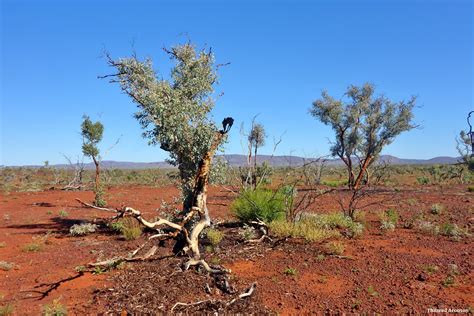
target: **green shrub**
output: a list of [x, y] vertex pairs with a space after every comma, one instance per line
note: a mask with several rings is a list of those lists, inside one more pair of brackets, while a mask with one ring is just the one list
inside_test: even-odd
[[456, 241], [460, 240], [463, 237], [467, 236], [468, 234], [466, 230], [464, 230], [457, 225], [452, 223], [445, 223], [441, 225], [439, 229], [439, 233], [444, 236], [447, 236]]
[[467, 192], [474, 192], [474, 186], [469, 186], [467, 190], [469, 191]]
[[384, 231], [391, 231], [395, 230], [397, 224], [399, 219], [399, 217], [398, 213], [394, 210], [393, 209], [389, 209], [384, 212], [380, 213], [379, 216], [381, 225], [380, 228]]
[[284, 274], [290, 276], [295, 276], [297, 274], [297, 270], [295, 268], [291, 268], [289, 267], [285, 269]]
[[63, 316], [67, 315], [67, 311], [66, 307], [62, 305], [59, 301], [59, 299], [55, 299], [52, 303], [44, 306], [43, 309], [43, 313], [41, 313], [45, 316]]
[[137, 220], [133, 218], [128, 217], [123, 219], [122, 218], [123, 226], [121, 229], [122, 236], [127, 240], [132, 240], [136, 239], [141, 236], [142, 232], [142, 228]]
[[220, 231], [215, 229], [208, 229], [206, 234], [212, 246], [217, 246], [222, 240], [225, 234]]
[[60, 218], [61, 217], [67, 217], [70, 215], [64, 210], [60, 210], [58, 214]]
[[417, 180], [418, 184], [425, 185], [429, 184], [429, 178], [428, 178], [424, 176], [420, 177], [418, 177]]
[[242, 191], [238, 198], [234, 200], [231, 206], [231, 209], [234, 215], [240, 220], [244, 222], [248, 222], [256, 220], [261, 220], [267, 223], [269, 223], [275, 220], [283, 218], [285, 214], [285, 203], [284, 205], [285, 198], [282, 192], [269, 190], [270, 189], [261, 189], [259, 188], [255, 190], [250, 190], [250, 189]]

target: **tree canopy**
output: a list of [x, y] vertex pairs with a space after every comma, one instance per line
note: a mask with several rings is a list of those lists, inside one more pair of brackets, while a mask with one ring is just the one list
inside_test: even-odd
[[145, 131], [142, 135], [149, 139], [149, 144], [159, 144], [161, 149], [169, 152], [170, 157], [168, 161], [179, 168], [184, 196], [190, 195], [192, 187], [192, 182], [201, 159], [210, 148], [214, 134], [218, 129], [210, 116], [211, 111], [216, 103], [213, 97], [214, 86], [217, 82], [217, 71], [218, 67], [215, 63], [214, 55], [210, 49], [197, 51], [191, 43], [174, 46], [170, 49], [164, 49], [174, 64], [169, 80], [163, 79], [153, 68], [151, 59], [140, 60], [135, 56], [113, 60], [109, 58], [109, 64], [117, 69], [118, 73], [114, 75], [112, 81], [120, 84], [122, 90], [131, 97], [139, 108], [135, 115]]

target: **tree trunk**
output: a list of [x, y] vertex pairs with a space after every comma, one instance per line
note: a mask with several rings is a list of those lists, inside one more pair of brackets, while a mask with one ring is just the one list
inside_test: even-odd
[[100, 184], [100, 170], [99, 161], [93, 155], [93, 161], [95, 165], [96, 170], [95, 171], [95, 192], [98, 192]]

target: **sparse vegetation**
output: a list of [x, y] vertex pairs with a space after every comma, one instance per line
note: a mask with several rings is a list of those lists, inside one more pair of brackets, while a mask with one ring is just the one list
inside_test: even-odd
[[48, 304], [43, 307], [42, 312], [43, 316], [65, 316], [68, 314], [67, 309], [64, 305], [60, 303], [60, 299], [54, 299], [51, 304]]
[[291, 276], [295, 276], [297, 274], [297, 270], [295, 268], [291, 268], [289, 267], [285, 269], [283, 273], [286, 275]]
[[381, 224], [380, 229], [385, 232], [386, 231], [394, 231], [398, 223], [399, 217], [398, 212], [392, 209], [390, 209], [383, 212], [379, 213], [380, 222]]
[[69, 215], [69, 213], [64, 210], [61, 210], [58, 212], [58, 216], [61, 217], [68, 217]]
[[76, 224], [71, 227], [69, 231], [71, 235], [76, 236], [81, 236], [96, 232], [96, 231], [98, 228], [99, 227], [95, 224], [87, 223], [82, 223], [80, 224]]
[[342, 242], [338, 241], [333, 241], [326, 244], [325, 247], [326, 254], [331, 255], [341, 255], [343, 254], [345, 250], [345, 246]]
[[4, 305], [0, 305], [0, 316], [5, 316], [12, 315], [14, 312], [14, 306], [12, 304], [8, 303]]
[[219, 245], [219, 244], [222, 240], [224, 236], [224, 234], [220, 231], [216, 229], [208, 229], [206, 233], [206, 235], [212, 246], [215, 247]]
[[14, 265], [15, 264], [4, 261], [0, 261], [0, 270], [7, 271], [11, 270], [14, 266]]
[[42, 245], [32, 242], [34, 243], [30, 243], [23, 246], [22, 250], [25, 252], [38, 252], [42, 250]]

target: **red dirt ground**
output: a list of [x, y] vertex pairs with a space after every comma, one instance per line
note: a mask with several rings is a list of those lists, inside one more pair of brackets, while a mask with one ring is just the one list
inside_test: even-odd
[[[222, 246], [213, 253], [205, 255], [232, 270], [232, 280], [240, 291], [253, 282], [259, 283], [249, 305], [238, 308], [247, 308], [247, 312], [271, 312], [287, 315], [346, 312], [351, 313], [426, 313], [429, 308], [453, 308], [474, 310], [474, 283], [472, 229], [474, 217], [474, 194], [466, 192], [466, 186], [451, 186], [446, 188], [428, 187], [405, 187], [393, 192], [385, 206], [396, 209], [401, 217], [400, 226], [421, 211], [434, 223], [450, 222], [469, 229], [472, 235], [456, 242], [447, 237], [424, 234], [414, 229], [397, 228], [393, 233], [381, 234], [376, 214], [381, 207], [370, 206], [367, 215], [367, 230], [360, 239], [342, 239], [346, 247], [343, 258], [331, 256], [317, 256], [325, 251], [323, 243], [308, 243], [295, 239], [274, 244], [268, 243], [252, 245], [236, 242], [230, 235], [238, 235], [235, 229], [228, 229]], [[151, 280], [180, 263], [177, 258], [164, 261], [129, 264], [123, 269], [96, 275], [87, 273], [76, 278], [75, 267], [100, 259], [109, 258], [115, 254], [124, 254], [140, 244], [140, 240], [126, 241], [104, 229], [85, 237], [73, 237], [68, 234], [70, 225], [80, 222], [107, 218], [109, 214], [81, 207], [74, 199], [93, 200], [92, 192], [45, 191], [12, 193], [0, 195], [0, 260], [14, 264], [14, 268], [8, 271], [0, 270], [0, 306], [11, 303], [17, 315], [38, 315], [44, 306], [59, 298], [70, 314], [79, 315], [126, 311], [134, 313], [147, 312], [138, 305], [140, 288], [129, 284], [138, 271], [146, 271], [149, 275], [141, 280], [141, 286], [150, 281], [153, 287], [148, 289], [151, 299], [157, 299], [155, 311], [168, 311], [177, 300], [188, 302], [210, 298], [203, 289], [193, 290], [181, 298], [170, 289], [168, 298], [153, 297], [153, 293], [165, 293], [170, 285]], [[113, 206], [128, 205], [141, 210], [150, 216], [155, 215], [162, 199], [169, 201], [179, 192], [173, 188], [121, 187], [109, 189], [107, 201]], [[232, 193], [220, 188], [210, 188], [208, 206], [214, 220], [232, 219], [227, 207], [233, 198]], [[326, 195], [311, 207], [314, 212], [339, 210], [333, 195]], [[199, 273], [188, 271], [178, 277], [182, 285], [191, 287], [190, 282], [207, 283]], [[430, 214], [429, 209], [433, 203], [443, 204], [446, 208], [441, 215]], [[40, 252], [24, 252], [24, 246], [33, 242], [41, 246]], [[118, 290], [124, 284], [129, 286], [129, 296], [107, 294]], [[454, 284], [447, 286], [442, 285], [450, 273], [454, 276]], [[59, 284], [58, 288], [51, 288], [51, 284], [69, 278], [75, 278]], [[437, 272], [427, 272], [427, 266], [438, 266]], [[294, 269], [294, 276], [283, 273], [288, 268]], [[69, 215], [60, 217], [60, 211], [65, 211]]]

